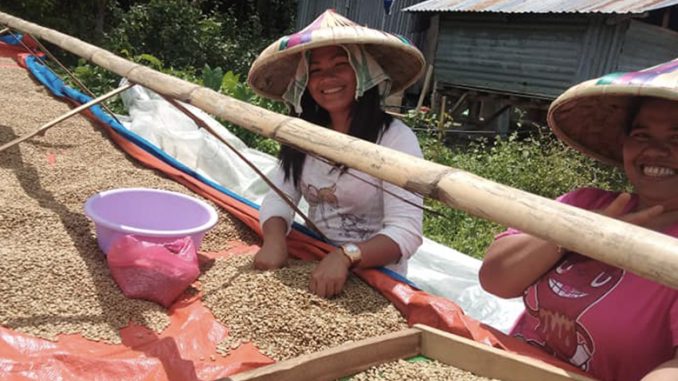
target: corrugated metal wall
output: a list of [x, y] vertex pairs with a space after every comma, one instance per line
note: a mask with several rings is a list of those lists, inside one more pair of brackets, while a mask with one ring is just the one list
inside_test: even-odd
[[515, 93], [546, 98], [554, 98], [576, 80], [589, 24], [587, 18], [580, 16], [571, 17], [555, 15], [504, 16], [500, 15], [463, 15], [441, 14], [438, 48], [435, 63], [435, 72], [437, 81], [450, 85], [486, 89], [492, 91]]
[[608, 15], [589, 15], [589, 24], [586, 36], [582, 44], [582, 51], [579, 65], [575, 76], [572, 82], [568, 87], [582, 81], [597, 77], [617, 70], [618, 61], [624, 37], [630, 20], [625, 18], [615, 23]]
[[317, 17], [321, 13], [327, 9], [335, 9], [340, 13], [345, 15], [348, 4], [350, 0], [298, 0], [297, 7], [296, 30], [302, 29]]
[[469, 87], [542, 98], [552, 99], [574, 84], [618, 70], [619, 57], [630, 20], [612, 21], [608, 15], [512, 15], [442, 14], [438, 47], [435, 63], [437, 80], [447, 86]]
[[396, 0], [393, 4], [390, 15], [386, 15], [383, 5], [383, 0], [299, 0], [297, 7], [297, 19], [296, 21], [297, 29], [301, 29], [312, 21], [321, 13], [327, 9], [332, 8], [338, 12], [359, 24], [393, 33], [399, 34], [405, 36], [416, 44], [420, 42], [421, 34], [416, 32], [414, 23], [416, 15], [400, 10], [421, 2], [424, 0]]
[[617, 71], [635, 71], [668, 61], [678, 57], [678, 33], [662, 28], [632, 19], [622, 47]]

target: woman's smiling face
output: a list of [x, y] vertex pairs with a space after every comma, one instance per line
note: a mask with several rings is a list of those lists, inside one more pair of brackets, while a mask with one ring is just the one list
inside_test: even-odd
[[629, 180], [634, 187], [640, 198], [646, 204], [662, 204], [668, 209], [678, 209], [678, 177], [676, 173], [678, 169], [678, 102], [652, 98], [643, 101], [638, 113], [632, 123], [631, 129], [623, 144], [624, 169]]
[[328, 111], [330, 114], [348, 112], [353, 104], [356, 88], [356, 80], [355, 73], [349, 62], [346, 51], [342, 48], [338, 46], [329, 46], [312, 50], [310, 57], [309, 72], [309, 78], [307, 88], [311, 95], [318, 105]]

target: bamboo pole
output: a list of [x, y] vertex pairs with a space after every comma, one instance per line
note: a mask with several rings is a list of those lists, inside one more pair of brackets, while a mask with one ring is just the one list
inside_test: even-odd
[[102, 49], [61, 33], [0, 12], [0, 22], [14, 29], [30, 33], [158, 93], [178, 99], [247, 129], [296, 148], [348, 166], [407, 189], [440, 200], [450, 206], [506, 226], [513, 226], [524, 231], [555, 242], [567, 248], [678, 289], [678, 240], [669, 236], [638, 227], [490, 181], [469, 173], [421, 159], [320, 127], [298, 119], [276, 113], [248, 104], [199, 86], [128, 61]]
[[0, 152], [1, 152], [34, 136], [40, 134], [44, 134], [46, 130], [67, 119], [93, 106], [134, 86], [135, 84], [131, 83], [119, 87], [99, 97], [79, 106], [41, 126], [33, 132], [17, 138], [7, 143], [0, 146]]
[[420, 94], [416, 107], [415, 111], [418, 112], [420, 111], [422, 106], [423, 106], [424, 97], [425, 97], [429, 90], [431, 80], [433, 72], [433, 65], [429, 65], [426, 72], [423, 87]]

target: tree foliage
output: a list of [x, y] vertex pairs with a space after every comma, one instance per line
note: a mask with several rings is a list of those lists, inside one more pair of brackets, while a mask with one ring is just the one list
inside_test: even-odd
[[[147, 54], [157, 57], [168, 66], [180, 70], [187, 68], [200, 70], [207, 65], [213, 68], [219, 67], [245, 75], [252, 61], [263, 48], [292, 28], [296, 6], [296, 0], [234, 0], [230, 1], [210, 0], [106, 0], [84, 1], [54, 0], [16, 0], [1, 3], [0, 10], [43, 26], [55, 29], [122, 55], [127, 58]], [[76, 65], [77, 59], [64, 57], [67, 64]]]

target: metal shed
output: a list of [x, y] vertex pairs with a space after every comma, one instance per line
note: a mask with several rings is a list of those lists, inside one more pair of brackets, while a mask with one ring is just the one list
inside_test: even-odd
[[508, 130], [511, 106], [518, 105], [536, 121], [542, 121], [543, 111], [553, 99], [569, 87], [583, 80], [599, 76], [609, 72], [637, 70], [670, 60], [678, 56], [678, 16], [676, 9], [677, 0], [603, 0], [581, 1], [529, 0], [525, 1], [505, 0], [429, 0], [406, 8], [405, 11], [419, 17], [418, 23], [430, 25], [429, 35], [436, 35], [437, 46], [432, 56], [427, 57], [434, 65], [435, 89], [454, 105], [451, 112], [469, 128], [489, 128], [504, 133]]

